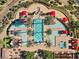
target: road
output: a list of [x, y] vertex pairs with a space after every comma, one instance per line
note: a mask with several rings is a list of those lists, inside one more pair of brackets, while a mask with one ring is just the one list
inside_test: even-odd
[[0, 13], [0, 20], [4, 18], [3, 17], [7, 14], [9, 9], [16, 3], [20, 0], [12, 0], [8, 5], [4, 7], [4, 8]]

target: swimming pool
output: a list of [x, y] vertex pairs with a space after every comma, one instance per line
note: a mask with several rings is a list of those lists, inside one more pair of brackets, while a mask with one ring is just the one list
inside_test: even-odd
[[[21, 21], [23, 20], [18, 19], [14, 21], [11, 26], [9, 30], [14, 30], [20, 28], [27, 28], [27, 26]], [[27, 30], [19, 30], [21, 31], [16, 31], [17, 34], [16, 35], [21, 37], [22, 39], [22, 43], [23, 45], [27, 45]]]
[[34, 42], [40, 43], [43, 42], [43, 38], [44, 34], [43, 35], [44, 29], [44, 20], [42, 19], [34, 19]]
[[[53, 30], [51, 35], [50, 36], [50, 40], [51, 44], [55, 46], [56, 44], [56, 36], [59, 36], [58, 30]], [[63, 28], [61, 29], [66, 30], [65, 26], [59, 21], [56, 19], [52, 19], [55, 20], [56, 23], [48, 26], [52, 27], [50, 28]]]

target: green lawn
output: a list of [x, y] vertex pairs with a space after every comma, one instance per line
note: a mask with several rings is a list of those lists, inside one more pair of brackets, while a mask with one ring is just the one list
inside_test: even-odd
[[[24, 55], [26, 55], [25, 59], [35, 59], [34, 56], [35, 52], [33, 52], [25, 51]], [[50, 51], [44, 51], [44, 55], [46, 58], [47, 59], [54, 59], [54, 53]]]
[[12, 37], [6, 37], [3, 39], [4, 43], [4, 48], [11, 48], [12, 47], [10, 43], [11, 43], [12, 39]]

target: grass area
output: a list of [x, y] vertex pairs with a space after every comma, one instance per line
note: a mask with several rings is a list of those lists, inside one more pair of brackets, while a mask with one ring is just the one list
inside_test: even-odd
[[4, 48], [11, 48], [12, 47], [10, 43], [11, 43], [12, 39], [12, 37], [6, 37], [3, 39], [4, 43]]
[[45, 55], [47, 59], [54, 59], [54, 53], [50, 51], [44, 51], [44, 55]]
[[34, 52], [31, 52], [27, 51], [27, 53], [26, 51], [27, 55], [26, 59], [35, 59], [34, 56]]
[[0, 40], [0, 47], [3, 47], [4, 43], [4, 42], [1, 38]]
[[[35, 57], [34, 56], [36, 52], [33, 52], [25, 51], [22, 56], [25, 55], [25, 57], [23, 58], [28, 59], [38, 59]], [[54, 53], [50, 51], [43, 51], [43, 54], [41, 55], [37, 55], [39, 56], [43, 56], [47, 58], [45, 59], [54, 59]]]

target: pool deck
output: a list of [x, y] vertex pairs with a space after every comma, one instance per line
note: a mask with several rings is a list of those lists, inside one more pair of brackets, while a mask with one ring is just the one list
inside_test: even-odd
[[66, 36], [57, 36], [56, 39], [56, 47], [59, 47], [60, 49], [59, 45], [61, 41], [67, 42], [66, 43], [66, 49], [68, 49], [68, 44], [69, 46], [68, 40], [72, 39], [71, 38]]
[[[15, 48], [17, 50], [18, 53], [18, 50], [19, 49], [27, 51], [35, 51], [39, 49], [41, 49], [54, 52], [68, 52], [69, 51], [74, 53], [76, 51], [74, 50], [68, 49], [68, 39], [69, 41], [71, 37], [62, 35], [58, 35], [60, 36], [56, 36], [56, 45], [54, 46], [48, 47], [44, 46], [47, 44], [45, 42], [41, 44], [33, 44], [29, 47], [28, 47], [21, 45], [17, 48]], [[27, 12], [31, 12], [36, 11], [34, 10], [38, 7], [40, 7], [41, 11], [43, 11], [43, 13], [46, 13], [52, 11], [56, 11], [56, 17], [61, 18], [67, 17], [65, 15], [59, 11], [52, 9], [48, 9], [44, 6], [38, 3], [35, 3], [31, 5], [28, 9], [22, 8], [17, 11], [15, 17], [16, 15], [16, 19], [20, 18], [19, 17], [19, 12], [22, 12], [22, 10], [26, 10]], [[5, 49], [6, 53], [5, 51], [5, 58], [8, 59], [10, 55], [11, 54], [15, 57], [18, 57], [18, 54], [17, 55], [13, 52], [16, 52], [12, 50], [15, 49], [13, 48], [9, 49]], [[65, 41], [67, 45], [67, 47], [62, 49], [59, 47], [59, 43], [62, 41]], [[52, 28], [48, 26], [50, 25], [45, 25], [44, 28], [44, 32], [48, 29], [51, 28], [49, 29], [56, 30], [62, 30], [62, 28]], [[49, 40], [49, 36], [46, 35], [46, 33], [44, 33], [44, 42], [45, 41]], [[32, 41], [33, 41], [34, 37], [33, 39], [33, 36], [28, 36], [29, 40]], [[4, 32], [3, 31], [1, 35], [0, 33], [0, 38], [2, 36]], [[11, 51], [12, 53], [10, 53]], [[32, 20], [33, 20], [33, 19], [32, 18]], [[33, 30], [33, 29], [32, 28], [32, 30]], [[5, 29], [5, 31], [6, 31], [6, 30]]]
[[[27, 51], [32, 51], [30, 52], [37, 51], [39, 49], [50, 51], [55, 52], [70, 52], [74, 53], [76, 51], [74, 50], [69, 49], [65, 48], [67, 49], [62, 49], [58, 47], [53, 47], [47, 48], [43, 45], [45, 44], [41, 44], [39, 45], [35, 45], [28, 47], [28, 48], [24, 46], [20, 46], [19, 48], [15, 48], [9, 49], [5, 49], [6, 53], [5, 51], [5, 56], [7, 59], [11, 56], [8, 55], [13, 55], [14, 57], [19, 57], [18, 54], [19, 56], [19, 52], [18, 49], [24, 50]], [[13, 51], [13, 49], [16, 49], [16, 51]], [[16, 55], [15, 52], [18, 52]], [[7, 50], [7, 51], [6, 52], [6, 50]], [[11, 52], [12, 52], [12, 53], [11, 54]]]

